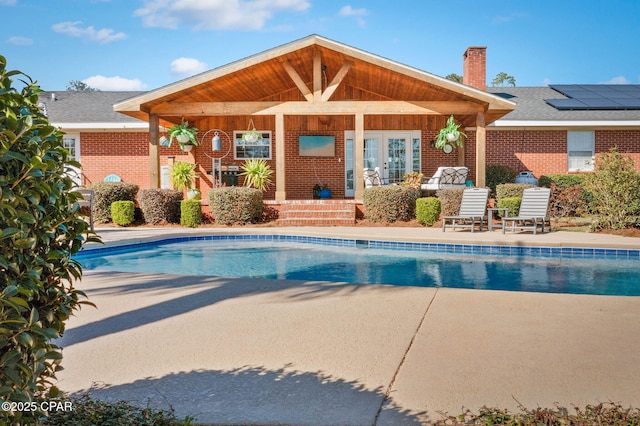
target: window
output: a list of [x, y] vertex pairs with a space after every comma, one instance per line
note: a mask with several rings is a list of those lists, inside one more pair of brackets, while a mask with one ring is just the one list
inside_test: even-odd
[[269, 160], [272, 158], [271, 149], [271, 131], [259, 131], [262, 135], [262, 139], [252, 143], [247, 142], [242, 139], [242, 135], [245, 131], [234, 131], [234, 159], [238, 160], [251, 159], [264, 159]]
[[568, 171], [577, 171], [594, 170], [594, 165], [593, 159], [594, 155], [594, 131], [569, 131], [567, 139], [568, 167]]

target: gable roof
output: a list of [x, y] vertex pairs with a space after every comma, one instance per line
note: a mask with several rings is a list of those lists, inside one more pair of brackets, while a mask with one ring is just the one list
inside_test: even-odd
[[[159, 116], [170, 121], [180, 121], [177, 107], [173, 109], [174, 116], [168, 115], [166, 105], [216, 103], [222, 107], [224, 103], [271, 102], [275, 105], [291, 101], [305, 101], [302, 86], [313, 87], [315, 61], [320, 58], [323, 76], [323, 86], [340, 74], [339, 90], [334, 91], [327, 105], [334, 101], [404, 101], [416, 104], [420, 102], [466, 102], [478, 110], [487, 110], [487, 123], [495, 120], [513, 109], [514, 103], [494, 95], [370, 53], [337, 42], [317, 35], [306, 37], [151, 91], [114, 105], [114, 111], [147, 120], [149, 111], [159, 111]], [[251, 114], [268, 114], [271, 110], [259, 108]], [[191, 118], [185, 113], [185, 119]]]
[[95, 129], [148, 129], [148, 123], [132, 117], [117, 113], [113, 109], [113, 104], [128, 98], [138, 96], [145, 92], [101, 91], [59, 91], [57, 92], [44, 92], [39, 94], [39, 102], [51, 123], [66, 130]]
[[517, 106], [514, 110], [495, 122], [493, 126], [499, 127], [506, 126], [532, 126], [541, 127], [566, 126], [573, 127], [588, 126], [592, 127], [603, 126], [640, 126], [640, 111], [636, 110], [559, 110], [548, 103], [548, 99], [569, 99], [568, 97], [546, 85], [545, 87], [488, 87], [487, 91], [515, 102]]

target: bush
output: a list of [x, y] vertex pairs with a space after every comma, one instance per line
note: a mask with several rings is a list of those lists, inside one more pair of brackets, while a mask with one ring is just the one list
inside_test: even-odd
[[93, 208], [94, 220], [101, 222], [112, 222], [111, 209], [111, 203], [118, 201], [131, 201], [135, 203], [137, 194], [139, 189], [138, 185], [122, 182], [100, 182], [87, 186], [94, 191], [94, 199]]
[[374, 187], [365, 189], [363, 197], [363, 201], [365, 212], [365, 217], [375, 222], [387, 222], [392, 223], [398, 221], [408, 221], [415, 218], [416, 205], [416, 201], [420, 194], [420, 190], [409, 186], [393, 185]]
[[[40, 89], [27, 75], [6, 69], [6, 59], [0, 55], [0, 169], [0, 363], [0, 401], [36, 402], [36, 394], [46, 398], [56, 397], [57, 389], [52, 386], [56, 373], [61, 370], [62, 350], [52, 341], [63, 335], [68, 318], [87, 301], [81, 301], [85, 294], [73, 287], [74, 281], [82, 277], [81, 265], [71, 257], [88, 241], [100, 242], [79, 213], [80, 194], [72, 190], [74, 184], [67, 171], [70, 166], [81, 167], [78, 163], [70, 160], [68, 151], [63, 145], [63, 134], [50, 124], [38, 105]], [[43, 413], [39, 411], [18, 411], [0, 410], [0, 424], [33, 424]], [[13, 87], [12, 75], [20, 78], [19, 89]]]
[[579, 186], [583, 185], [585, 174], [552, 174], [541, 176], [538, 183], [539, 186], [551, 188], [552, 184], [554, 184], [560, 188], [566, 188], [574, 186]]
[[245, 224], [258, 222], [261, 219], [263, 210], [263, 192], [255, 188], [239, 187], [221, 187], [212, 189], [208, 195], [210, 209], [216, 223], [228, 225], [235, 224]]
[[581, 186], [577, 185], [566, 187], [561, 187], [552, 182], [550, 189], [551, 189], [549, 208], [550, 215], [557, 218], [561, 217], [580, 216], [587, 212], [588, 208], [588, 204], [585, 198], [585, 192]]
[[458, 215], [460, 210], [461, 202], [463, 194], [465, 188], [452, 188], [450, 189], [443, 189], [438, 191], [437, 195], [440, 200], [441, 204], [441, 211], [442, 215], [447, 216], [451, 216]]
[[501, 184], [496, 187], [496, 194], [495, 198], [498, 203], [500, 199], [507, 198], [512, 198], [517, 197], [522, 198], [523, 192], [525, 189], [534, 187], [533, 185], [527, 184], [519, 184], [513, 183], [511, 184]]
[[635, 169], [635, 164], [631, 158], [621, 154], [614, 148], [608, 153], [597, 155], [595, 172], [584, 177], [584, 187], [593, 195], [593, 205], [597, 216], [594, 228], [621, 229], [634, 225], [640, 212], [640, 175]]
[[[521, 202], [522, 198], [520, 197], [507, 197], [499, 200], [497, 206], [499, 208], [508, 208], [508, 216], [518, 216]], [[501, 217], [505, 216], [503, 211], [497, 211], [498, 215]]]
[[508, 167], [504, 166], [495, 165], [491, 165], [486, 167], [486, 181], [487, 185], [491, 190], [491, 192], [495, 197], [497, 185], [508, 183], [513, 183], [517, 176], [517, 172]]
[[121, 226], [127, 226], [134, 221], [135, 204], [131, 201], [117, 201], [112, 203], [111, 208], [111, 215], [114, 223]]
[[145, 189], [140, 192], [139, 201], [143, 218], [146, 223], [153, 224], [176, 223], [180, 223], [180, 203], [183, 197], [182, 191], [165, 189]]
[[199, 200], [183, 200], [180, 204], [180, 222], [182, 226], [191, 227], [198, 227], [203, 221], [201, 205]]
[[416, 217], [417, 221], [423, 225], [430, 226], [437, 222], [439, 218], [441, 209], [441, 204], [440, 200], [436, 197], [425, 197], [423, 198], [418, 198], [416, 201]]

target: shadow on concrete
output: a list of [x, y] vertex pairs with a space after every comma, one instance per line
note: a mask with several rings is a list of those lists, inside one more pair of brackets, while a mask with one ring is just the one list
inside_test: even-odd
[[[123, 297], [140, 297], [146, 292], [169, 292], [173, 290], [198, 289], [194, 293], [172, 297], [168, 300], [119, 314], [94, 322], [66, 330], [62, 338], [55, 341], [59, 346], [66, 347], [100, 337], [134, 328], [176, 316], [230, 299], [286, 290], [295, 289], [296, 293], [292, 298], [309, 298], [329, 295], [344, 291], [352, 292], [358, 289], [359, 285], [318, 281], [303, 281], [190, 276], [160, 274], [139, 274], [102, 271], [89, 274], [85, 279], [90, 280], [91, 287], [86, 292], [90, 301], [93, 294], [117, 294]], [[121, 281], [127, 283], [122, 285], [113, 284]]]
[[321, 372], [316, 373], [295, 371], [287, 367], [275, 370], [249, 366], [227, 371], [209, 370], [174, 373], [158, 378], [148, 378], [117, 386], [97, 385], [76, 395], [87, 393], [96, 399], [113, 402], [125, 400], [135, 405], [166, 410], [174, 409], [177, 418], [194, 417], [198, 423], [213, 424], [285, 424], [308, 425], [416, 425], [428, 423], [429, 419], [424, 412], [413, 413], [396, 406], [391, 398], [385, 401], [384, 411], [376, 424], [379, 409], [385, 399], [384, 389], [367, 389], [358, 382], [334, 378]]

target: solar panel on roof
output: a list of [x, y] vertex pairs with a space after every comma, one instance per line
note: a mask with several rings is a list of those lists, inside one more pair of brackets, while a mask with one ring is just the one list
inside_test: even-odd
[[611, 85], [604, 84], [600, 85], [552, 85], [549, 87], [565, 96], [569, 99], [544, 99], [548, 104], [560, 110], [619, 110], [640, 109], [640, 85]]

